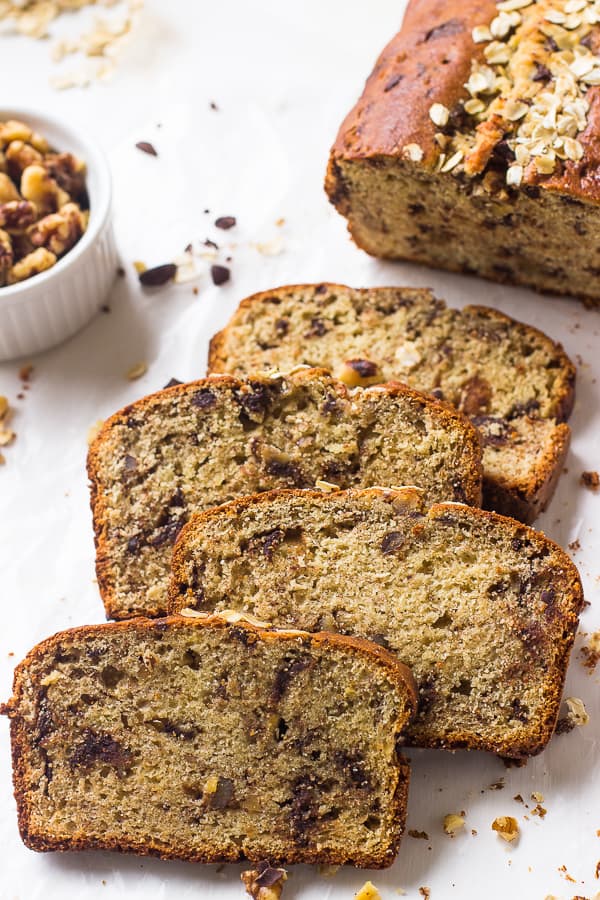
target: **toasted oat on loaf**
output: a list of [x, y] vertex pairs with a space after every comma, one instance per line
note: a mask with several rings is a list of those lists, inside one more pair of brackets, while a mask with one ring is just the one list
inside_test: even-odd
[[409, 0], [401, 30], [383, 50], [357, 104], [343, 121], [330, 155], [325, 187], [330, 199], [345, 218], [356, 245], [376, 256], [410, 260], [441, 268], [478, 274], [496, 281], [529, 285], [541, 291], [579, 296], [597, 305], [600, 301], [600, 287], [597, 249], [600, 232], [600, 189], [598, 145], [600, 126], [599, 66], [600, 34], [597, 9], [592, 1], [546, 0], [512, 3], [503, 8], [491, 0]]
[[477, 434], [465, 418], [432, 399], [399, 385], [378, 386], [355, 397], [323, 371], [304, 370], [285, 377], [215, 378], [170, 388], [134, 403], [109, 419], [90, 449], [89, 462], [97, 553], [97, 578], [109, 618], [124, 618], [135, 614], [156, 615], [165, 610], [172, 545], [191, 511], [203, 510], [238, 496], [280, 487], [314, 487], [319, 478], [345, 487], [410, 483], [424, 487], [430, 500], [453, 499], [479, 504], [481, 487], [480, 449]]
[[371, 490], [330, 493], [278, 491], [236, 501], [192, 518], [181, 533], [174, 551], [170, 602], [172, 612], [185, 607], [211, 612], [230, 607], [250, 613], [279, 626], [360, 635], [382, 644], [413, 669], [421, 700], [417, 716], [407, 731], [407, 741], [417, 746], [484, 749], [515, 758], [540, 752], [551, 736], [558, 712], [563, 682], [582, 602], [582, 590], [576, 568], [566, 554], [547, 537], [511, 519], [458, 504], [427, 504], [415, 489], [393, 491]]
[[397, 751], [400, 733], [413, 713], [416, 701], [411, 673], [392, 655], [369, 642], [336, 636], [268, 631], [243, 622], [176, 617], [160, 620], [137, 620], [75, 629], [58, 634], [37, 646], [15, 670], [14, 695], [3, 710], [10, 716], [15, 789], [22, 840], [34, 850], [109, 849], [201, 862], [269, 859], [280, 863], [319, 862], [383, 868], [393, 861], [404, 828], [409, 772], [407, 763]]
[[427, 290], [404, 288], [355, 289], [333, 284], [280, 287], [245, 299], [225, 328], [211, 342], [209, 371], [240, 374], [306, 363], [330, 369], [335, 376], [356, 382], [362, 368], [369, 382], [399, 380], [419, 390], [431, 392], [462, 410], [480, 430], [484, 447], [484, 506], [531, 523], [550, 501], [568, 449], [570, 431], [566, 423], [574, 402], [575, 368], [560, 345], [533, 328], [486, 307], [449, 308]]

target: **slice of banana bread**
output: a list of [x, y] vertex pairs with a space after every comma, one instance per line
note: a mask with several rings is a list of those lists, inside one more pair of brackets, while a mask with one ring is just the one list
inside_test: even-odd
[[339, 378], [359, 384], [363, 372], [367, 383], [396, 379], [438, 396], [462, 410], [481, 431], [484, 449], [484, 506], [530, 523], [551, 500], [568, 449], [570, 432], [566, 423], [574, 402], [575, 368], [560, 346], [537, 330], [486, 307], [450, 309], [427, 290], [403, 288], [354, 289], [332, 284], [282, 287], [246, 298], [223, 331], [212, 339], [209, 360], [209, 371], [240, 374], [307, 363], [328, 368]]
[[139, 620], [73, 629], [56, 635], [35, 648], [15, 671], [14, 696], [2, 711], [10, 715], [15, 787], [21, 837], [34, 850], [109, 849], [202, 862], [268, 859], [282, 863], [318, 862], [380, 868], [392, 863], [404, 828], [409, 772], [407, 763], [397, 751], [400, 734], [415, 710], [416, 698], [411, 674], [392, 654], [368, 642], [334, 635], [267, 631], [241, 621], [174, 617], [160, 621]]
[[399, 385], [376, 387], [353, 396], [326, 372], [305, 369], [285, 377], [256, 377], [246, 380], [223, 376], [174, 387], [142, 399], [108, 419], [90, 449], [88, 468], [91, 484], [97, 555], [97, 576], [108, 617], [125, 618], [134, 614], [155, 615], [165, 612], [172, 545], [189, 514], [244, 495], [280, 487], [312, 487], [321, 479], [344, 487], [411, 483], [424, 487], [430, 500], [451, 499], [478, 504], [481, 498], [481, 453], [477, 432], [463, 416], [426, 396]]
[[401, 30], [382, 52], [360, 98], [341, 126], [330, 156], [325, 186], [331, 201], [346, 218], [355, 243], [375, 256], [410, 260], [441, 268], [476, 273], [492, 280], [529, 285], [544, 292], [575, 295], [600, 304], [598, 238], [600, 234], [600, 90], [600, 34], [598, 8], [594, 0], [506, 0], [409, 0]]
[[369, 490], [330, 493], [278, 491], [236, 501], [192, 518], [183, 530], [174, 550], [170, 600], [173, 611], [186, 607], [213, 612], [226, 607], [247, 611], [277, 625], [360, 635], [382, 644], [412, 668], [420, 692], [419, 713], [407, 732], [407, 741], [418, 746], [485, 749], [511, 758], [539, 753], [552, 735], [558, 712], [565, 672], [583, 598], [578, 572], [568, 556], [548, 538], [513, 520], [458, 504], [437, 504], [428, 509], [420, 492], [410, 489], [395, 491]]

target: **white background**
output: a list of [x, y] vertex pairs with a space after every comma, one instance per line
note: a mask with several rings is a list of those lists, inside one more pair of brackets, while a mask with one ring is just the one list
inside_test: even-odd
[[[11, 106], [36, 106], [88, 130], [107, 151], [113, 171], [117, 238], [127, 276], [114, 286], [111, 309], [65, 345], [35, 358], [30, 391], [18, 401], [20, 361], [0, 365], [0, 389], [17, 409], [13, 424], [18, 436], [0, 471], [0, 698], [9, 698], [14, 664], [40, 639], [64, 627], [104, 620], [94, 575], [92, 533], [85, 470], [87, 428], [126, 403], [163, 386], [172, 375], [187, 381], [204, 374], [208, 339], [246, 294], [288, 282], [335, 280], [358, 286], [394, 284], [429, 286], [452, 304], [487, 303], [546, 330], [578, 361], [578, 399], [572, 421], [574, 446], [554, 501], [538, 525], [564, 546], [578, 538], [582, 549], [575, 553], [590, 604], [582, 616], [582, 632], [600, 629], [598, 605], [600, 566], [596, 532], [600, 515], [600, 498], [578, 484], [583, 469], [600, 469], [598, 392], [600, 312], [586, 311], [580, 304], [402, 264], [384, 264], [370, 259], [349, 242], [344, 223], [326, 201], [322, 187], [327, 151], [342, 117], [357, 96], [378, 52], [400, 24], [403, 4], [386, 0], [305, 0], [301, 2], [156, 0], [149, 2], [112, 81], [62, 93], [50, 89], [50, 44], [0, 37], [0, 66], [4, 101]], [[430, 841], [406, 837], [394, 867], [370, 876], [386, 900], [403, 888], [409, 898], [420, 898], [419, 887], [429, 886], [432, 898], [593, 898], [600, 885], [593, 875], [600, 856], [600, 780], [597, 775], [600, 711], [597, 674], [588, 674], [574, 652], [565, 692], [585, 699], [591, 724], [555, 739], [547, 751], [522, 769], [506, 770], [501, 762], [484, 754], [414, 752], [409, 828], [428, 832]], [[87, 898], [242, 898], [238, 865], [225, 870], [101, 853], [37, 855], [23, 848], [18, 835], [10, 775], [8, 721], [0, 721], [0, 900]], [[232, 281], [224, 288], [213, 287], [204, 261], [195, 296], [190, 283], [142, 293], [131, 263], [137, 259], [152, 265], [170, 261], [190, 241], [208, 238], [233, 246], [220, 256], [232, 255]], [[368, 874], [347, 868], [331, 878], [298, 866], [285, 887], [285, 899], [351, 898]], [[497, 815], [517, 816], [522, 833], [517, 846], [504, 844], [489, 828]], [[441, 831], [444, 814], [465, 810], [468, 827], [452, 841]], [[542, 792], [548, 812], [543, 822], [511, 798], [519, 792], [532, 808], [531, 791]], [[284, 240], [280, 255], [264, 256], [252, 245], [279, 236]], [[211, 225], [219, 215], [236, 215], [239, 225], [227, 233]], [[140, 360], [148, 364], [147, 375], [130, 383], [124, 373]], [[152, 159], [134, 148], [137, 140], [153, 141], [160, 155]], [[504, 790], [487, 790], [502, 777]], [[575, 883], [557, 870], [564, 865]]]

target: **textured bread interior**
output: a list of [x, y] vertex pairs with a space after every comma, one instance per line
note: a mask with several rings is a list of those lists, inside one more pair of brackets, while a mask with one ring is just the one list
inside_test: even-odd
[[465, 420], [426, 399], [405, 391], [369, 390], [353, 397], [328, 375], [305, 371], [286, 378], [255, 378], [245, 383], [231, 379], [214, 379], [168, 390], [141, 401], [109, 420], [91, 449], [89, 466], [96, 533], [98, 579], [109, 617], [123, 618], [137, 612], [152, 616], [165, 610], [172, 546], [190, 511], [202, 510], [237, 497], [278, 487], [313, 487], [320, 478], [344, 487], [405, 483], [422, 485], [429, 500], [452, 499], [480, 502], [480, 453], [476, 433]]
[[173, 558], [172, 609], [191, 607], [198, 610], [242, 609], [276, 625], [363, 635], [393, 651], [412, 669], [421, 695], [418, 715], [407, 731], [407, 739], [415, 745], [488, 749], [509, 757], [539, 752], [551, 735], [559, 705], [563, 679], [582, 600], [578, 575], [567, 554], [540, 534], [512, 520], [459, 505], [440, 504], [427, 511], [415, 492], [349, 491], [318, 496], [315, 492], [278, 492], [228, 505], [205, 515], [193, 517], [178, 541]]
[[376, 648], [349, 646], [334, 636], [271, 637], [246, 626], [206, 625], [178, 617], [164, 622], [130, 622], [64, 632], [37, 648], [18, 670], [10, 710], [21, 830], [25, 842], [35, 849], [120, 849], [200, 861], [233, 860], [240, 858], [387, 865], [393, 860], [403, 827], [408, 771], [395, 746], [412, 708], [415, 697], [393, 658]]
[[[363, 359], [377, 366], [373, 381], [399, 380], [449, 402], [470, 417], [482, 434], [484, 449], [484, 500], [488, 506], [531, 522], [549, 498], [551, 477], [559, 470], [568, 445], [569, 429], [558, 424], [568, 417], [573, 401], [574, 367], [560, 346], [538, 331], [488, 308], [449, 309], [426, 290], [387, 288], [361, 290], [326, 284], [281, 288], [244, 301], [225, 330], [214, 339], [210, 363], [213, 371], [253, 372], [277, 368], [282, 370], [303, 363], [327, 368], [341, 378], [349, 360]], [[433, 245], [442, 251], [449, 242], [439, 239]]]
[[532, 286], [541, 291], [579, 296], [597, 302], [600, 298], [597, 278], [600, 272], [600, 205], [531, 184], [499, 198], [482, 188], [480, 181], [463, 178], [450, 173], [433, 173], [410, 161], [373, 156], [365, 159], [334, 159], [328, 180], [330, 197], [343, 215], [347, 216], [349, 230], [358, 245], [374, 256], [410, 260], [439, 268], [478, 274], [491, 280]]

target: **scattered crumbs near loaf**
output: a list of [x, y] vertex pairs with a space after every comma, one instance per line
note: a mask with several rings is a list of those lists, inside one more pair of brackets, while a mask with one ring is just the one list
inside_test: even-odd
[[488, 788], [489, 790], [496, 791], [504, 789], [506, 785], [505, 786], [504, 776], [495, 782], [489, 785]]
[[423, 840], [430, 840], [428, 833], [424, 831], [420, 831], [415, 829], [409, 829], [407, 833], [411, 838]]
[[100, 308], [100, 311], [104, 314], [109, 314], [111, 311], [111, 307], [107, 304], [102, 304]]
[[564, 864], [556, 869], [564, 879], [572, 883], [576, 883], [576, 879], [571, 876], [568, 872]]
[[425, 900], [429, 900], [431, 896], [431, 891], [429, 887], [425, 886], [421, 886], [420, 888], [419, 886], [419, 892], [424, 899], [425, 897]]
[[211, 266], [211, 276], [214, 286], [222, 286], [230, 280], [230, 269], [225, 266], [215, 264]]
[[577, 552], [581, 549], [581, 545], [579, 539], [575, 539], [575, 540], [571, 542], [568, 544], [568, 548], [573, 552]]
[[237, 225], [236, 217], [232, 216], [221, 216], [216, 219], [214, 223], [217, 228], [224, 230], [228, 230]]
[[538, 803], [540, 803], [544, 802], [544, 796], [542, 793], [538, 792], [532, 792], [531, 795], [531, 799]]
[[136, 380], [143, 376], [147, 371], [147, 365], [144, 361], [140, 361], [132, 366], [127, 372], [126, 375], [127, 379], [131, 381]]
[[492, 829], [497, 833], [500, 838], [509, 843], [515, 841], [519, 835], [519, 826], [516, 818], [509, 816], [499, 816], [492, 823]]
[[194, 295], [198, 295], [199, 293], [199, 289], [196, 285], [192, 288], [192, 292]]
[[443, 820], [443, 830], [449, 837], [453, 838], [461, 831], [465, 824], [465, 818], [461, 811], [461, 814], [451, 813], [446, 815]]
[[522, 804], [524, 804], [524, 800], [521, 794], [519, 793], [513, 797], [513, 800]]
[[117, 277], [121, 278], [125, 278], [126, 276], [126, 272], [124, 267], [120, 265], [120, 266], [117, 267], [116, 273]]
[[544, 819], [547, 813], [547, 809], [538, 802], [535, 807], [531, 811], [531, 815], [539, 817], [540, 819]]
[[22, 366], [19, 370], [18, 374], [21, 381], [25, 383], [29, 382], [34, 370], [34, 367], [32, 363], [27, 363]]
[[0, 453], [0, 466], [6, 464], [6, 459], [2, 453]]
[[104, 420], [99, 419], [88, 428], [87, 435], [87, 444], [91, 445], [99, 433], [104, 423]]
[[215, 101], [210, 101], [209, 106], [210, 109], [214, 111], [219, 111], [219, 108]]
[[355, 900], [381, 900], [381, 895], [371, 881], [367, 881], [355, 895]]
[[524, 768], [528, 762], [528, 758], [520, 758], [500, 757], [503, 764], [507, 769], [516, 768]]
[[208, 238], [206, 238], [203, 242], [203, 246], [210, 248], [211, 248], [218, 251], [219, 249], [219, 245], [215, 242]]
[[596, 880], [600, 879], [600, 862], [599, 860], [596, 864], [595, 871], [595, 876]]
[[173, 263], [166, 263], [150, 268], [146, 268], [142, 271], [137, 270], [140, 283], [145, 287], [157, 287], [162, 286], [173, 280], [177, 272], [177, 266]]
[[155, 148], [152, 143], [145, 141], [140, 141], [135, 144], [136, 148], [148, 155], [156, 157], [159, 156]]
[[285, 218], [281, 217], [275, 221], [275, 225], [278, 227], [282, 227], [284, 226], [286, 221]]
[[588, 641], [580, 649], [580, 658], [583, 665], [591, 675], [600, 660], [600, 632], [594, 632], [588, 636]]
[[600, 476], [597, 471], [585, 471], [581, 473], [580, 484], [585, 487], [594, 492], [597, 492], [600, 485]]
[[245, 887], [247, 894], [255, 900], [280, 900], [284, 883], [287, 879], [287, 871], [282, 868], [273, 868], [267, 859], [258, 863], [255, 869], [247, 870], [241, 873], [241, 879]]
[[471, 831], [471, 835], [473, 836], [477, 836], [478, 832], [477, 829], [472, 828]]

